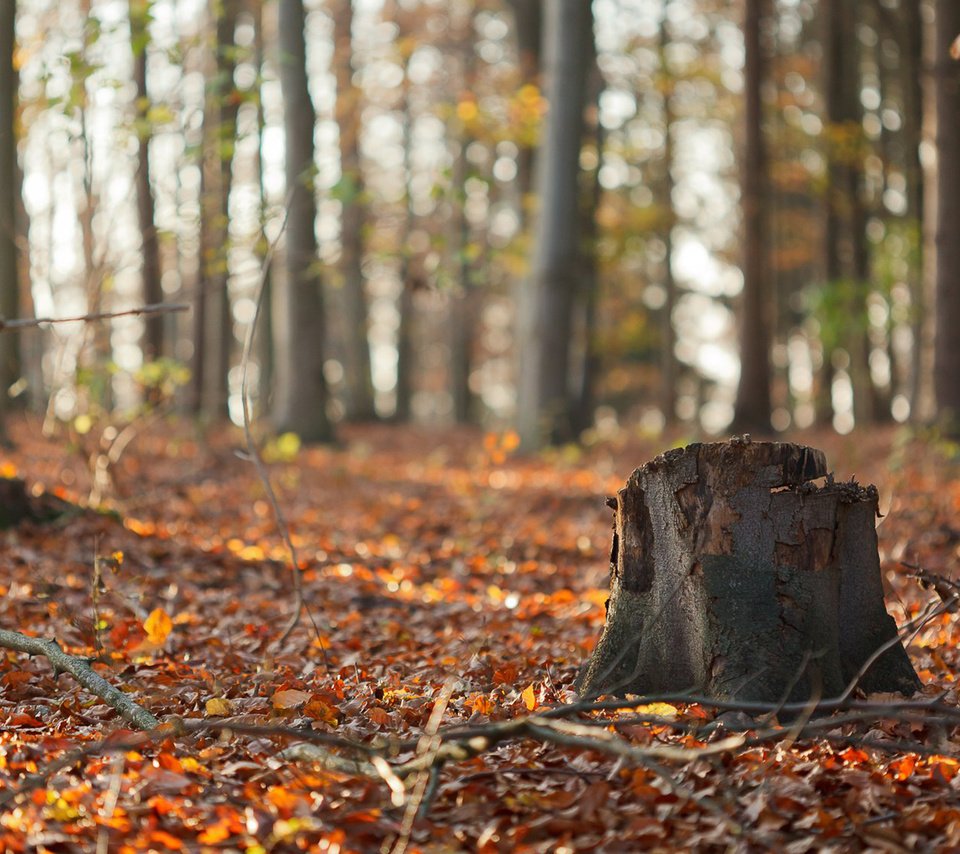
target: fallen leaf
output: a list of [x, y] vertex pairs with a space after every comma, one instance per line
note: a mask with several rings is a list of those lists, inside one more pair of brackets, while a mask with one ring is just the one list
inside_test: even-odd
[[230, 701], [224, 698], [209, 698], [205, 704], [205, 709], [207, 716], [215, 717], [218, 716], [228, 716], [232, 714], [232, 706]]
[[170, 617], [164, 609], [160, 608], [156, 608], [150, 614], [144, 622], [143, 627], [147, 635], [148, 642], [159, 647], [164, 644], [173, 628], [173, 623]]
[[294, 689], [285, 689], [275, 693], [272, 698], [272, 704], [275, 709], [284, 710], [297, 708], [304, 705], [310, 701], [313, 695], [305, 691]]
[[522, 698], [525, 705], [529, 711], [533, 711], [537, 706], [537, 700], [534, 685], [531, 683], [522, 693]]

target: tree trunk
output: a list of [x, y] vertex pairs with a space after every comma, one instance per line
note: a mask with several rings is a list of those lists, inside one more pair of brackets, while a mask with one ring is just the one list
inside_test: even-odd
[[[827, 116], [826, 136], [830, 144], [825, 226], [826, 275], [829, 287], [842, 290], [842, 305], [833, 309], [843, 313], [842, 317], [830, 319], [841, 329], [839, 343], [849, 354], [849, 371], [854, 393], [854, 414], [856, 423], [861, 426], [875, 420], [878, 414], [869, 365], [870, 347], [866, 309], [868, 292], [869, 252], [866, 240], [866, 213], [862, 197], [863, 143], [860, 60], [857, 32], [860, 15], [859, 3], [848, 0], [828, 0], [823, 16], [826, 30], [824, 41], [824, 69]], [[829, 362], [832, 353], [826, 351], [824, 362]]]
[[375, 418], [368, 325], [368, 306], [362, 269], [364, 246], [363, 231], [366, 221], [365, 190], [360, 158], [359, 139], [361, 124], [361, 91], [353, 82], [354, 71], [352, 33], [353, 21], [353, 0], [341, 0], [334, 16], [335, 65], [337, 82], [335, 116], [339, 131], [341, 177], [339, 191], [342, 212], [340, 233], [342, 286], [345, 399], [346, 419], [353, 421], [369, 421]]
[[911, 420], [916, 424], [920, 416], [923, 393], [923, 337], [924, 319], [928, 309], [924, 291], [925, 287], [923, 247], [924, 177], [920, 156], [924, 112], [922, 26], [921, 3], [901, 3], [899, 20], [900, 56], [899, 70], [903, 97], [903, 132], [905, 151], [904, 169], [906, 182], [907, 204], [906, 216], [911, 240], [914, 248], [908, 274], [912, 308], [911, 328], [913, 335], [908, 386]]
[[585, 123], [584, 145], [594, 147], [596, 154], [596, 162], [591, 174], [584, 175], [585, 181], [581, 193], [580, 211], [581, 253], [581, 274], [577, 297], [577, 317], [579, 348], [571, 421], [575, 435], [579, 435], [594, 425], [597, 402], [597, 389], [602, 361], [597, 330], [597, 320], [601, 278], [598, 251], [599, 236], [596, 215], [602, 201], [603, 187], [600, 180], [606, 137], [605, 130], [600, 120], [600, 103], [604, 90], [604, 78], [598, 62], [595, 42], [591, 37], [586, 44], [588, 69], [587, 100], [589, 121]]
[[[263, 233], [257, 243], [257, 255], [263, 275], [263, 290], [261, 300], [261, 317], [258, 333], [259, 391], [259, 405], [261, 410], [266, 410], [275, 372], [274, 365], [275, 344], [273, 338], [273, 275], [271, 267], [266, 267], [268, 250], [267, 234]], [[256, 171], [258, 188], [261, 230], [267, 221], [269, 207], [263, 153], [266, 122], [263, 104], [263, 80], [265, 76], [264, 0], [256, 0], [255, 5], [254, 39], [255, 65], [260, 74], [261, 80], [257, 101], [257, 138]]]
[[960, 163], [956, 160], [960, 149], [960, 64], [951, 58], [950, 47], [960, 32], [960, 7], [955, 0], [938, 0], [936, 7], [936, 28], [935, 79], [937, 124], [936, 139], [937, 161], [936, 268], [936, 327], [934, 376], [938, 418], [952, 436], [960, 435], [960, 283], [960, 243], [957, 239], [957, 224], [960, 220]]
[[[521, 86], [540, 86], [540, 75], [544, 12], [542, 0], [511, 0], [510, 4], [514, 14], [514, 27], [517, 43]], [[528, 222], [535, 163], [535, 146], [527, 139], [521, 138], [516, 141], [518, 145], [516, 185], [519, 193], [519, 214], [521, 230], [525, 230]]]
[[[611, 589], [605, 630], [577, 686], [582, 695], [692, 691], [716, 697], [772, 702], [839, 696], [855, 679], [861, 690], [913, 692], [920, 684], [898, 639], [896, 625], [884, 608], [875, 526], [878, 498], [876, 487], [834, 482], [821, 451], [794, 444], [751, 442], [747, 436], [722, 443], [693, 445], [670, 451], [636, 470], [615, 499], [615, 529], [611, 559]], [[891, 645], [867, 668], [868, 660], [887, 643]], [[810, 481], [827, 475], [826, 484], [818, 488]]]
[[[401, 264], [398, 272], [399, 288], [396, 305], [398, 317], [398, 324], [396, 337], [397, 365], [395, 392], [395, 405], [393, 418], [396, 422], [407, 423], [411, 418], [414, 389], [415, 357], [415, 303], [414, 294], [419, 281], [415, 272], [410, 241], [417, 219], [412, 207], [412, 195], [411, 186], [413, 137], [411, 83], [409, 76], [409, 53], [404, 56], [404, 78], [402, 86], [402, 98], [398, 111], [402, 118], [404, 192], [401, 234], [399, 245]], [[411, 29], [408, 19], [404, 18], [399, 22], [401, 38], [408, 35]]]
[[[454, 140], [458, 150], [453, 163], [451, 203], [453, 210], [449, 243], [451, 249], [450, 266], [458, 268], [457, 282], [449, 296], [449, 342], [450, 350], [448, 386], [451, 394], [454, 421], [459, 424], [469, 424], [475, 417], [476, 401], [469, 384], [474, 360], [474, 349], [480, 312], [482, 308], [474, 281], [476, 260], [472, 252], [471, 242], [475, 239], [467, 214], [467, 183], [470, 173], [467, 151], [474, 140], [466, 121], [457, 124], [459, 138]], [[459, 50], [463, 63], [463, 91], [471, 92], [476, 82], [474, 76], [474, 45], [471, 30], [460, 40]]]
[[[16, 201], [17, 197], [15, 116], [17, 97], [17, 77], [14, 60], [16, 5], [15, 0], [0, 0], [0, 316], [7, 319], [18, 317], [19, 299], [16, 233]], [[20, 373], [18, 353], [19, 336], [12, 334], [0, 335], [0, 435], [4, 430], [3, 417], [8, 408], [8, 389]]]
[[308, 89], [304, 33], [305, 15], [302, 0], [280, 0], [278, 21], [281, 87], [284, 103], [284, 124], [286, 140], [285, 174], [289, 203], [286, 237], [287, 276], [278, 295], [277, 332], [274, 339], [284, 348], [277, 359], [278, 383], [276, 422], [281, 429], [293, 431], [306, 441], [331, 441], [333, 430], [327, 414], [328, 392], [324, 374], [324, 305], [321, 279], [317, 270], [316, 207], [314, 192], [314, 139], [315, 113]]
[[670, 39], [668, 12], [671, 0], [664, 0], [661, 15], [659, 34], [659, 71], [661, 78], [664, 141], [662, 157], [662, 173], [657, 183], [659, 215], [661, 222], [661, 237], [664, 244], [663, 283], [665, 298], [660, 317], [661, 348], [660, 403], [665, 425], [676, 423], [677, 383], [680, 371], [675, 352], [676, 338], [673, 316], [677, 295], [673, 264], [673, 235], [676, 219], [673, 203], [674, 182], [673, 178], [674, 158], [673, 132], [674, 116], [674, 79], [667, 64], [666, 55]]
[[569, 372], [573, 305], [581, 253], [579, 245], [579, 163], [588, 62], [585, 39], [593, 37], [591, 5], [580, 0], [556, 0], [545, 7], [544, 50], [549, 101], [543, 148], [537, 159], [537, 187], [539, 206], [535, 238], [535, 251], [531, 276], [523, 289], [518, 309], [518, 337], [521, 360], [518, 390], [517, 426], [524, 448], [531, 449], [571, 439]]
[[[149, 162], [149, 145], [152, 134], [149, 115], [150, 102], [147, 86], [147, 47], [149, 43], [148, 25], [150, 5], [149, 0], [129, 0], [130, 38], [134, 64], [136, 130], [138, 143], [136, 186], [138, 218], [142, 242], [142, 277], [143, 299], [146, 304], [160, 304], [163, 300], [158, 238], [155, 222], [155, 209]], [[145, 317], [142, 345], [146, 359], [164, 356], [164, 319], [163, 314]]]
[[767, 252], [766, 174], [767, 160], [762, 118], [762, 88], [764, 69], [761, 40], [762, 0], [746, 0], [744, 23], [745, 59], [745, 141], [741, 168], [743, 224], [743, 292], [740, 323], [740, 377], [736, 402], [734, 423], [741, 429], [769, 431], [771, 407], [770, 342], [772, 318], [768, 277]]

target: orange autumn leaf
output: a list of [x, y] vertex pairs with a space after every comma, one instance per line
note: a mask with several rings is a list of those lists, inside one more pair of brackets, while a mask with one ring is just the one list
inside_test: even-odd
[[12, 688], [16, 688], [28, 684], [31, 680], [35, 678], [34, 674], [26, 671], [10, 671], [3, 676], [0, 680], [6, 685]]
[[160, 646], [164, 644], [172, 630], [173, 623], [170, 617], [164, 609], [160, 608], [155, 608], [143, 623], [143, 628], [147, 635], [147, 639], [152, 645]]
[[493, 711], [493, 702], [487, 695], [476, 693], [470, 696], [465, 702], [465, 706], [473, 712], [477, 714], [488, 715]]
[[212, 717], [222, 717], [231, 715], [233, 710], [230, 701], [224, 698], [209, 698], [205, 704], [205, 711], [207, 716]]
[[290, 814], [302, 800], [301, 796], [291, 792], [283, 786], [271, 786], [267, 792], [267, 800], [282, 813]]
[[367, 716], [370, 721], [381, 726], [386, 725], [390, 720], [389, 712], [379, 707], [373, 707], [368, 711]]
[[895, 761], [890, 764], [889, 768], [894, 778], [901, 781], [907, 779], [912, 775], [916, 765], [917, 759], [915, 754], [910, 754], [900, 759]]
[[230, 822], [226, 819], [221, 819], [220, 821], [205, 828], [197, 837], [198, 842], [205, 845], [214, 845], [223, 842], [229, 838], [232, 834], [230, 827]]
[[272, 698], [272, 704], [275, 709], [280, 710], [286, 710], [298, 708], [308, 703], [311, 699], [313, 695], [311, 693], [295, 689], [285, 689], [275, 693]]
[[167, 752], [161, 752], [157, 757], [156, 762], [161, 768], [178, 773], [182, 773], [184, 769], [180, 761], [173, 755]]
[[161, 845], [169, 850], [182, 850], [183, 846], [182, 840], [170, 833], [160, 829], [152, 831], [149, 835], [150, 841]]
[[339, 713], [336, 707], [318, 697], [313, 697], [304, 707], [303, 712], [307, 716], [331, 725], [336, 726], [339, 721]]
[[537, 706], [537, 700], [534, 685], [531, 683], [521, 694], [524, 704], [529, 711], [534, 711]]

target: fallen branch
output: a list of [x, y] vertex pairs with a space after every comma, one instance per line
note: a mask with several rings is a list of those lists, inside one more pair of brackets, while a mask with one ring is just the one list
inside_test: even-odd
[[151, 713], [133, 701], [124, 693], [93, 670], [89, 660], [65, 653], [55, 640], [31, 637], [15, 631], [0, 629], [0, 646], [31, 655], [40, 655], [48, 659], [57, 675], [63, 672], [69, 673], [82, 685], [116, 710], [124, 720], [141, 730], [150, 731], [156, 729], [161, 722]]
[[[18, 788], [0, 792], [0, 807], [42, 785], [50, 776], [88, 757], [137, 748], [167, 739], [209, 732], [290, 739], [298, 742], [277, 753], [278, 759], [315, 763], [326, 770], [380, 782], [404, 783], [424, 772], [433, 773], [448, 763], [464, 762], [504, 744], [528, 739], [570, 749], [594, 751], [647, 769], [665, 781], [676, 794], [720, 815], [723, 807], [677, 783], [663, 763], [684, 765], [728, 753], [813, 737], [836, 746], [852, 746], [894, 754], [943, 755], [943, 750], [917, 742], [876, 740], [866, 736], [836, 734], [840, 725], [891, 720], [944, 727], [960, 725], [960, 708], [944, 704], [940, 696], [921, 701], [879, 702], [855, 700], [821, 702], [817, 708], [842, 706], [848, 713], [828, 718], [817, 718], [789, 728], [734, 726], [740, 732], [705, 744], [713, 728], [670, 719], [647, 714], [614, 719], [565, 720], [587, 712], [642, 705], [657, 701], [696, 703], [718, 709], [769, 713], [773, 704], [719, 701], [687, 695], [665, 695], [618, 702], [573, 703], [517, 718], [468, 727], [451, 727], [433, 734], [429, 750], [399, 763], [386, 761], [416, 750], [424, 737], [412, 741], [392, 738], [368, 744], [312, 729], [272, 724], [260, 725], [240, 719], [187, 719], [171, 716], [148, 731], [112, 736], [67, 753], [22, 781]], [[699, 744], [682, 746], [668, 744], [638, 745], [608, 728], [640, 723], [667, 727], [698, 739]], [[0, 646], [80, 663], [95, 679], [100, 679], [84, 660], [65, 655], [55, 643], [0, 630]], [[124, 694], [101, 680], [128, 705], [138, 709]]]
[[8, 320], [0, 318], [0, 332], [39, 327], [43, 325], [78, 322], [90, 322], [130, 316], [148, 315], [166, 313], [183, 312], [190, 308], [189, 304], [179, 303], [169, 304], [152, 304], [125, 310], [110, 312], [99, 312], [62, 318], [51, 318], [53, 317], [17, 319]]

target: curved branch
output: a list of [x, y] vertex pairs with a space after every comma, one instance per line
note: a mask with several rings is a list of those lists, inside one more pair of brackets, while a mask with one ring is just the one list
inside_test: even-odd
[[63, 672], [69, 673], [84, 687], [115, 709], [122, 718], [140, 730], [149, 731], [159, 726], [161, 722], [154, 715], [132, 700], [124, 693], [93, 670], [88, 659], [66, 654], [55, 640], [31, 637], [15, 631], [0, 629], [0, 646], [31, 655], [41, 655], [49, 660], [56, 674]]

